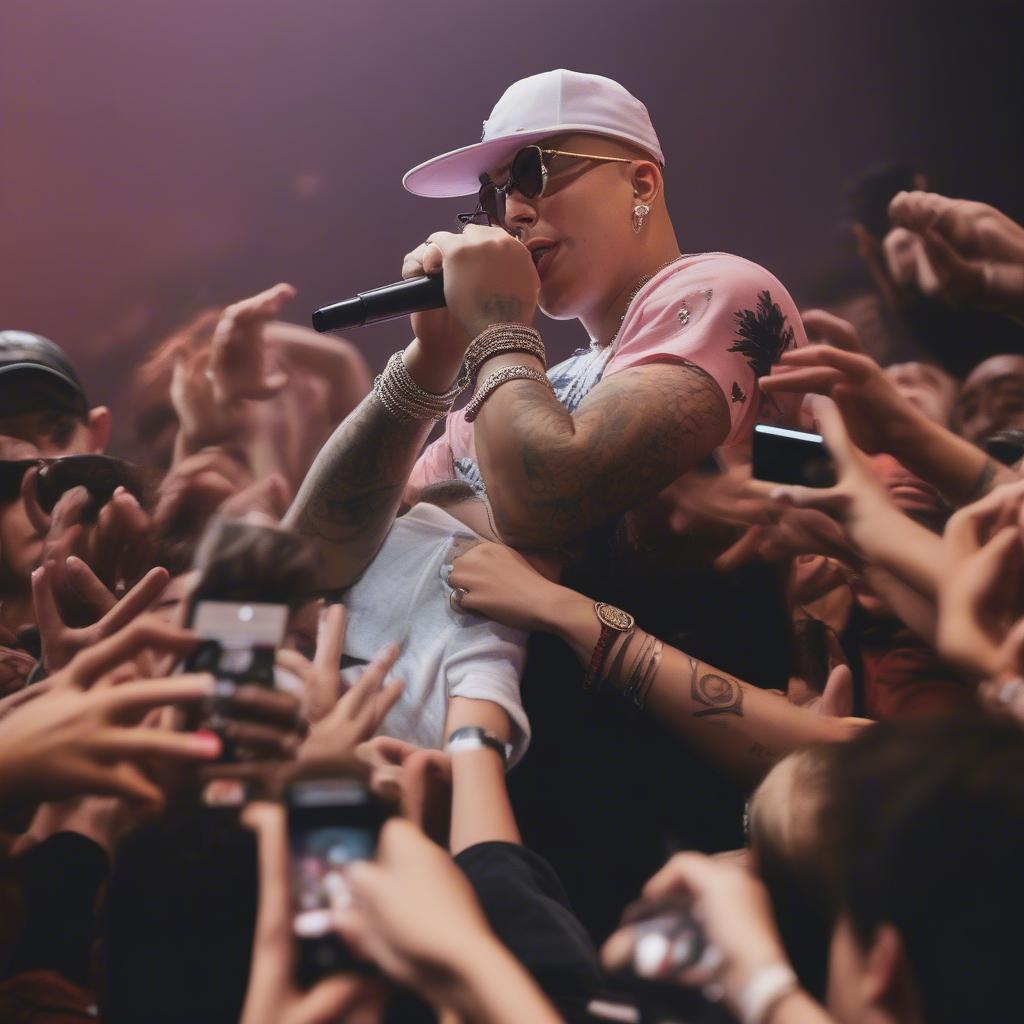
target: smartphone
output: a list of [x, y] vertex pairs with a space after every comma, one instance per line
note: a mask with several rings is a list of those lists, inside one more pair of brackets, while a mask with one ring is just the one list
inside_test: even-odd
[[[273, 689], [275, 683], [275, 655], [284, 638], [289, 616], [288, 606], [281, 604], [198, 600], [192, 609], [188, 625], [200, 638], [197, 647], [182, 661], [181, 672], [208, 672], [219, 682], [224, 681], [240, 685], [249, 683]], [[185, 728], [189, 730], [210, 729], [221, 736], [223, 748], [217, 763], [230, 764], [245, 759], [244, 752], [225, 734], [224, 725], [232, 717], [231, 695], [215, 694], [185, 713]]]
[[759, 424], [754, 427], [752, 446], [752, 474], [754, 478], [783, 484], [822, 488], [832, 486], [836, 483], [834, 466], [821, 435], [781, 427]]
[[274, 686], [274, 664], [276, 651], [284, 640], [290, 609], [284, 604], [199, 600], [194, 604], [188, 626], [200, 639], [199, 645], [185, 661], [185, 672], [210, 672], [217, 680], [226, 680], [237, 683], [255, 683], [269, 688]]
[[345, 867], [355, 861], [371, 859], [375, 855], [380, 831], [385, 816], [383, 808], [362, 783], [347, 778], [293, 781], [286, 793], [291, 868], [293, 932], [297, 943], [297, 980], [302, 987], [309, 987], [324, 976], [342, 971], [372, 972], [372, 966], [357, 958], [332, 927], [333, 910], [346, 906], [352, 897], [345, 876]]
[[90, 511], [94, 514], [111, 499], [114, 491], [119, 487], [123, 487], [141, 501], [143, 497], [143, 485], [142, 474], [136, 466], [123, 460], [102, 454], [85, 454], [58, 458], [44, 463], [40, 468], [37, 480], [37, 500], [44, 512], [50, 514], [62, 495], [76, 486], [84, 486], [91, 496]]

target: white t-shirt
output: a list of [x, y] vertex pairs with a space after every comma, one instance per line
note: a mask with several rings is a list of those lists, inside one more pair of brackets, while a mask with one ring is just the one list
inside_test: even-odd
[[[527, 750], [531, 730], [520, 699], [519, 683], [526, 657], [527, 634], [472, 613], [457, 613], [451, 606], [445, 573], [454, 556], [481, 541], [480, 537], [441, 508], [421, 502], [396, 520], [378, 553], [361, 578], [343, 595], [348, 617], [344, 655], [363, 663], [370, 661], [381, 648], [393, 642], [402, 649], [391, 675], [405, 683], [405, 689], [377, 732], [430, 748], [442, 747], [449, 696], [493, 701], [507, 712], [513, 725], [511, 765]], [[363, 668], [354, 664], [342, 673], [349, 686], [359, 678]]]

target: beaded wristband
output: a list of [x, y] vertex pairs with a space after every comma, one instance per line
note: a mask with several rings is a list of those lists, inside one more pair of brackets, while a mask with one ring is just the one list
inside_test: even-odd
[[550, 382], [545, 374], [533, 368], [522, 365], [510, 365], [502, 368], [489, 374], [465, 408], [465, 418], [467, 422], [472, 423], [478, 415], [484, 404], [493, 392], [507, 382], [518, 379], [535, 381], [544, 385], [551, 389]]
[[443, 419], [450, 411], [455, 401], [469, 383], [469, 376], [464, 363], [458, 379], [448, 391], [439, 394], [427, 391], [419, 386], [412, 378], [404, 364], [403, 354], [401, 350], [393, 354], [384, 371], [374, 379], [374, 392], [390, 415], [402, 422], [431, 419], [436, 420]]
[[492, 325], [477, 336], [470, 345], [465, 357], [465, 365], [468, 375], [475, 373], [485, 361], [497, 355], [513, 353], [525, 353], [535, 357], [546, 367], [546, 351], [539, 333], [536, 329], [522, 324], [500, 323]]

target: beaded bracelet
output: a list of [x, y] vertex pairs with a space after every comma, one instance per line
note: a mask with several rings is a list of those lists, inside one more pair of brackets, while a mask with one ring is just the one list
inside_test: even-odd
[[515, 379], [530, 380], [546, 385], [551, 390], [550, 382], [545, 374], [533, 368], [522, 365], [512, 365], [504, 367], [489, 374], [465, 408], [465, 418], [467, 422], [472, 423], [478, 415], [487, 399], [503, 384]]
[[500, 323], [492, 325], [479, 334], [470, 345], [465, 357], [465, 365], [468, 376], [474, 374], [485, 361], [498, 355], [513, 353], [524, 353], [535, 357], [546, 367], [546, 351], [539, 333], [536, 329], [523, 324]]
[[402, 422], [431, 419], [442, 420], [450, 411], [455, 401], [469, 383], [469, 374], [464, 363], [458, 379], [448, 391], [439, 394], [427, 391], [416, 384], [405, 366], [402, 350], [392, 354], [383, 372], [374, 379], [374, 391], [382, 405], [391, 416]]

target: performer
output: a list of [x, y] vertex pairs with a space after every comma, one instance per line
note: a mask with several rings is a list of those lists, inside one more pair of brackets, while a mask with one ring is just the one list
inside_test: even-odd
[[[566, 582], [585, 594], [629, 608], [649, 631], [697, 656], [760, 681], [736, 662], [737, 634], [765, 621], [761, 596], [745, 621], [742, 596], [713, 600], [708, 573], [666, 574], [641, 526], [651, 499], [718, 448], [743, 446], [758, 419], [781, 421], [794, 416], [796, 399], [760, 396], [756, 382], [786, 349], [804, 341], [800, 318], [786, 290], [769, 272], [746, 260], [722, 253], [682, 255], [666, 204], [663, 152], [645, 107], [620, 85], [603, 77], [557, 69], [514, 83], [485, 121], [482, 141], [422, 163], [404, 177], [407, 190], [429, 197], [475, 195], [477, 206], [462, 233], [437, 232], [405, 258], [403, 276], [444, 271], [447, 308], [413, 315], [414, 340], [377, 381], [374, 394], [344, 423], [317, 461], [289, 517], [289, 523], [326, 544], [325, 559], [340, 576], [358, 574], [389, 527], [402, 477], [432, 418], [442, 417], [473, 372], [477, 389], [467, 409], [448, 416], [444, 436], [427, 449], [413, 471], [408, 496], [452, 478], [471, 484], [487, 506], [502, 540], [518, 547], [558, 549], [567, 560]], [[604, 932], [670, 842], [708, 841], [694, 807], [721, 803], [703, 768], [693, 807], [669, 805], [660, 780], [694, 768], [680, 762], [679, 746], [622, 708], [590, 699], [572, 653], [541, 637], [533, 645], [523, 693], [535, 732], [535, 749], [510, 778], [526, 836], [555, 861], [588, 924]], [[546, 373], [542, 338], [532, 327], [537, 304], [551, 318], [579, 318], [590, 338], [590, 345]], [[730, 609], [730, 651], [724, 652], [706, 637], [723, 632], [724, 607]], [[608, 876], [625, 841], [632, 872]], [[726, 703], [705, 709], [715, 716], [741, 712]]]

